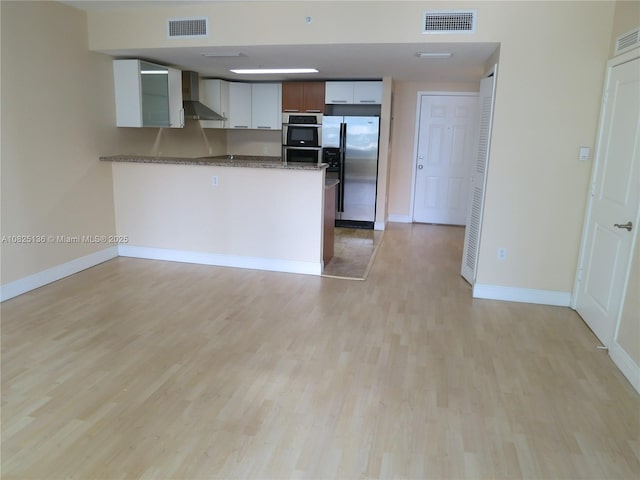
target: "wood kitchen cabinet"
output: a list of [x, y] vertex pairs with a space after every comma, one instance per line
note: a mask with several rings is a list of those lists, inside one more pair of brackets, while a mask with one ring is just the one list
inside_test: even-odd
[[282, 87], [282, 111], [289, 113], [323, 113], [325, 101], [325, 82], [283, 82]]
[[330, 262], [334, 255], [335, 231], [336, 203], [336, 193], [337, 183], [331, 182], [325, 182], [324, 203], [323, 237], [323, 261], [325, 268], [329, 262]]

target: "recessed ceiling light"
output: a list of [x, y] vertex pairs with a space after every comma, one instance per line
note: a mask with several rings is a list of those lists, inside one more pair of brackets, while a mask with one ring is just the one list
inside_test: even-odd
[[414, 55], [419, 58], [450, 58], [453, 54], [449, 52], [419, 52]]
[[231, 69], [230, 72], [238, 74], [293, 74], [316, 73], [320, 72], [314, 68], [259, 68], [257, 69]]

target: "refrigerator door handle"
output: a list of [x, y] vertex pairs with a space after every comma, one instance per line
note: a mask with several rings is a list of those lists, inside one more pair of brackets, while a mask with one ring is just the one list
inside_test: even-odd
[[346, 138], [346, 123], [340, 123], [340, 169], [339, 198], [339, 202], [338, 211], [342, 213], [344, 210], [344, 199], [345, 183], [344, 179], [345, 167], [345, 160]]
[[340, 182], [338, 186], [339, 192], [338, 211], [342, 213], [344, 210], [344, 156], [345, 155], [341, 154], [340, 165], [340, 174], [339, 172]]

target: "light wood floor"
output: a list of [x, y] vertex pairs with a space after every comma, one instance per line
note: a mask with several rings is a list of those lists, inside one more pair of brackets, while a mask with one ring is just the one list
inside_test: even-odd
[[366, 282], [120, 258], [2, 303], [2, 478], [64, 479], [361, 478], [441, 478], [637, 479], [640, 475], [640, 400], [578, 316], [571, 309], [471, 299], [470, 288], [459, 276], [463, 229], [454, 227], [390, 224]]

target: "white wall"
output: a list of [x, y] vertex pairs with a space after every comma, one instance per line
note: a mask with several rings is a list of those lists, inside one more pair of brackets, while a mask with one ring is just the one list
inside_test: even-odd
[[[601, 92], [614, 4], [591, 2], [565, 2], [532, 4], [515, 2], [503, 5], [503, 15], [510, 19], [509, 33], [501, 43], [492, 140], [477, 278], [479, 284], [515, 287], [548, 291], [571, 292], [575, 274], [591, 163], [578, 161], [578, 148], [583, 145], [594, 147]], [[507, 248], [507, 261], [497, 260], [497, 249]]]
[[197, 122], [188, 120], [184, 129], [134, 128], [115, 128], [114, 88], [111, 56], [89, 52], [86, 13], [56, 2], [0, 2], [2, 56], [1, 195], [1, 232], [5, 239], [14, 236], [37, 236], [46, 238], [46, 243], [14, 243], [9, 240], [1, 244], [1, 269], [2, 299], [48, 282], [108, 257], [105, 252], [113, 250], [113, 244], [52, 240], [48, 237], [105, 236], [115, 233], [115, 226], [111, 164], [98, 161], [100, 156], [119, 153], [200, 156], [226, 153], [226, 135], [224, 131], [202, 129]]
[[[1, 155], [2, 186], [1, 199], [1, 228], [3, 236], [24, 235], [113, 235], [115, 228], [110, 165], [97, 161], [113, 134], [114, 106], [110, 57], [88, 51], [86, 18], [84, 12], [53, 2], [1, 2], [2, 70], [2, 132]], [[105, 244], [78, 243], [72, 244], [48, 240], [46, 244], [2, 242], [1, 284], [5, 284], [109, 247]]]

